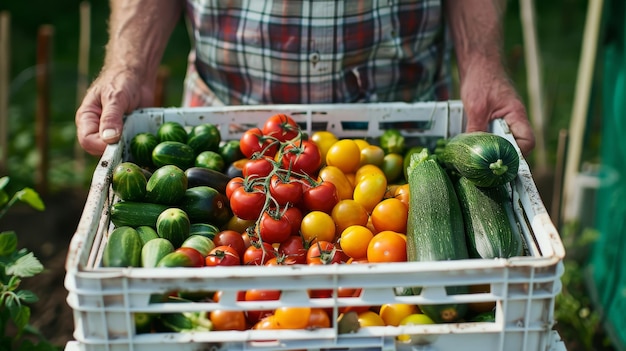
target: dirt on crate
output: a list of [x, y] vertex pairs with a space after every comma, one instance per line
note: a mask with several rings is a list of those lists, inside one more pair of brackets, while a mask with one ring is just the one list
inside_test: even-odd
[[73, 340], [74, 323], [72, 311], [67, 302], [67, 291], [64, 286], [65, 270], [65, 262], [70, 241], [75, 231], [85, 203], [86, 191], [70, 189], [56, 192], [48, 196], [42, 196], [46, 209], [41, 212], [34, 210], [28, 206], [19, 204], [11, 208], [4, 218], [0, 222], [0, 231], [13, 230], [18, 236], [18, 248], [25, 248], [34, 253], [44, 266], [44, 271], [35, 277], [23, 279], [20, 288], [30, 290], [38, 296], [39, 301], [30, 305], [31, 311], [31, 324], [41, 332], [48, 341], [55, 345], [64, 347], [68, 341]]

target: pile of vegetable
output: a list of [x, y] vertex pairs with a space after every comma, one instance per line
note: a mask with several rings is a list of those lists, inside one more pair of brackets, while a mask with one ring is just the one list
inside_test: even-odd
[[[104, 267], [196, 267], [204, 269], [220, 269], [210, 267], [239, 265], [350, 264], [508, 257], [522, 254], [522, 241], [509, 219], [511, 207], [507, 186], [517, 175], [519, 156], [513, 145], [502, 137], [486, 132], [464, 133], [447, 140], [440, 140], [432, 151], [427, 146], [407, 147], [400, 131], [391, 129], [375, 140], [339, 138], [327, 131], [317, 131], [307, 136], [290, 115], [276, 114], [268, 118], [262, 126], [248, 129], [239, 140], [222, 141], [217, 127], [209, 123], [189, 128], [173, 122], [163, 123], [156, 134], [144, 133], [135, 135], [129, 145], [130, 160], [120, 163], [113, 171], [112, 187], [119, 200], [110, 207], [110, 216], [115, 228], [109, 235], [102, 262]], [[181, 313], [156, 316], [136, 314], [137, 331], [229, 330], [330, 327], [328, 311], [307, 307], [284, 307], [270, 311], [213, 311], [209, 313]], [[493, 303], [443, 306], [416, 306], [403, 304], [357, 307], [341, 311], [353, 315], [359, 327], [493, 319]], [[260, 291], [252, 289], [241, 293], [238, 299], [249, 301], [278, 299], [281, 291]], [[191, 297], [177, 291], [163, 298], [219, 300], [221, 291]], [[448, 294], [483, 291], [484, 287], [450, 287]], [[332, 291], [309, 290], [310, 298], [331, 297]], [[360, 289], [337, 291], [340, 296], [359, 296]], [[402, 289], [404, 294], [419, 294], [420, 286]]]

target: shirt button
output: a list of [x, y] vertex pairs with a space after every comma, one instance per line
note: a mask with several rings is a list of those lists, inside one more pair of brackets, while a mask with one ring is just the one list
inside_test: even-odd
[[309, 60], [313, 63], [315, 63], [319, 62], [320, 58], [320, 56], [319, 52], [315, 51], [316, 52], [312, 52], [309, 56]]

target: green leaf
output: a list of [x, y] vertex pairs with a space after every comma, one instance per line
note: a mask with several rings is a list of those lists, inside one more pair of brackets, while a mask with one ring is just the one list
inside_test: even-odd
[[4, 189], [4, 188], [9, 182], [10, 178], [7, 176], [3, 176], [5, 177], [0, 178], [0, 189]]
[[12, 318], [15, 324], [19, 331], [22, 331], [24, 328], [28, 323], [30, 319], [31, 312], [29, 307], [25, 305], [20, 305], [15, 309], [11, 309], [12, 314]]
[[17, 243], [18, 239], [16, 233], [13, 231], [8, 231], [0, 233], [0, 256], [7, 256], [11, 254], [16, 251], [17, 247]]
[[27, 303], [34, 303], [38, 301], [39, 301], [39, 299], [37, 295], [33, 292], [29, 290], [21, 290], [17, 292], [16, 293], [17, 296], [22, 302]]
[[35, 209], [41, 211], [45, 210], [45, 205], [37, 192], [31, 188], [27, 187], [23, 189], [16, 193], [16, 195], [19, 200], [28, 204]]
[[9, 201], [9, 196], [4, 190], [0, 189], [0, 207], [2, 207], [6, 205]]
[[31, 251], [29, 253], [19, 258], [12, 264], [8, 265], [6, 270], [8, 275], [13, 275], [21, 277], [31, 277], [37, 274], [42, 272], [44, 267]]

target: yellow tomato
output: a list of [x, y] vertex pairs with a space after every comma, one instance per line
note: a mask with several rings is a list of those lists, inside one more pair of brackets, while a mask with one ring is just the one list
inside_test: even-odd
[[342, 233], [347, 228], [352, 225], [357, 225], [366, 226], [369, 218], [369, 215], [363, 206], [354, 200], [350, 199], [343, 200], [340, 200], [333, 208], [331, 215], [336, 227], [337, 233]]
[[329, 149], [326, 155], [326, 164], [338, 167], [340, 169], [345, 173], [353, 173], [359, 168], [360, 162], [360, 150], [357, 143], [351, 139], [342, 139], [335, 142]]
[[374, 174], [381, 175], [385, 176], [385, 175], [381, 168], [377, 167], [376, 165], [370, 164], [365, 164], [367, 165], [360, 166], [355, 173], [355, 185], [359, 182], [364, 178], [369, 175]]
[[408, 316], [419, 312], [416, 306], [412, 304], [394, 303], [391, 304], [384, 304], [381, 306], [379, 314], [384, 321], [386, 325], [396, 326], [400, 325], [401, 321]]
[[334, 242], [336, 230], [334, 219], [328, 214], [321, 211], [311, 211], [304, 216], [301, 223], [300, 230], [303, 238], [305, 242], [313, 242], [314, 240], [321, 241], [327, 241]]
[[376, 313], [372, 311], [367, 311], [360, 313], [358, 316], [359, 325], [362, 327], [382, 326], [386, 326], [381, 316]]
[[353, 194], [353, 199], [362, 205], [368, 213], [371, 213], [375, 206], [380, 202], [381, 202], [385, 194], [387, 185], [386, 177], [382, 174], [370, 174], [363, 177], [356, 183]]
[[339, 139], [331, 132], [327, 131], [316, 131], [311, 135], [311, 139], [318, 147], [321, 154], [321, 157], [323, 161], [326, 159], [326, 155], [331, 146]]
[[367, 227], [360, 225], [352, 225], [342, 231], [339, 243], [342, 250], [345, 254], [354, 259], [367, 258], [367, 250], [370, 240], [375, 236]]
[[360, 150], [361, 150], [366, 147], [370, 145], [365, 139], [353, 139], [355, 143], [356, 143]]
[[353, 187], [350, 181], [342, 171], [338, 167], [334, 166], [324, 166], [320, 171], [318, 176], [321, 180], [330, 182], [334, 184], [336, 188], [337, 195], [339, 200], [347, 199], [351, 199], [353, 194]]
[[[415, 313], [407, 316], [401, 320], [399, 325], [423, 325], [434, 324], [434, 321], [429, 317], [424, 314], [419, 313]], [[421, 343], [431, 343], [436, 339], [436, 335], [414, 335], [402, 334], [397, 336], [397, 340], [402, 342]]]

